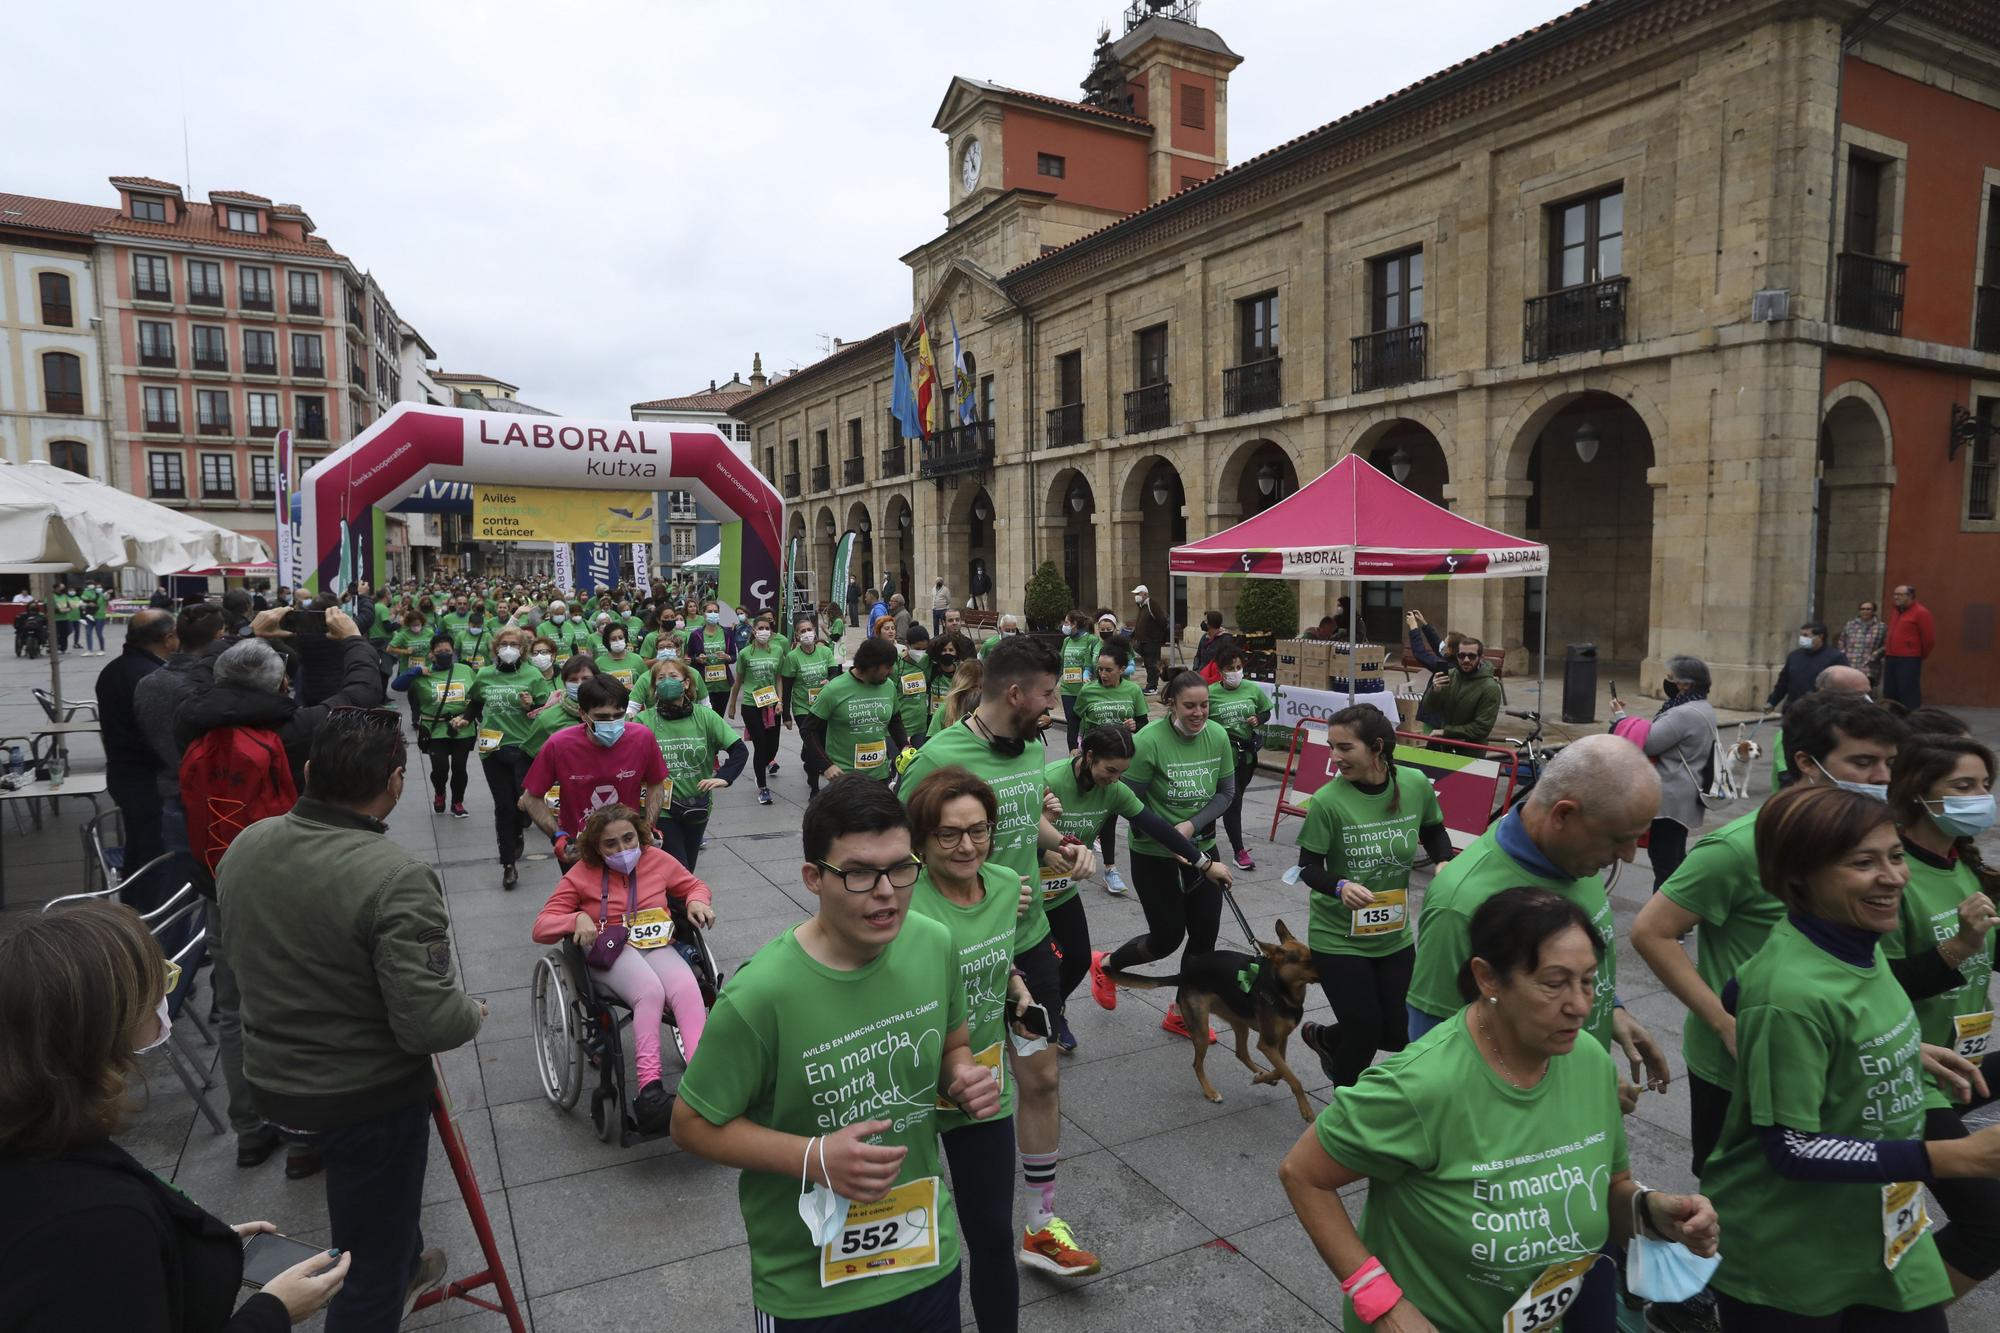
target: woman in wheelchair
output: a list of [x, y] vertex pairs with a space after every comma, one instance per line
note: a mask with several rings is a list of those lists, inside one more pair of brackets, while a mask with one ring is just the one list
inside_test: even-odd
[[[643, 815], [627, 806], [615, 803], [593, 812], [580, 837], [580, 858], [556, 887], [533, 925], [532, 939], [545, 945], [572, 937], [593, 969], [595, 982], [608, 988], [632, 1008], [638, 1093], [633, 1103], [634, 1116], [643, 1132], [663, 1127], [672, 1103], [662, 1084], [660, 1029], [664, 1012], [671, 1010], [690, 1060], [698, 1046], [707, 1014], [694, 970], [671, 944], [671, 907], [681, 907], [692, 925], [707, 930], [716, 920], [709, 887], [653, 843], [653, 832]], [[606, 933], [605, 948], [593, 951]]]

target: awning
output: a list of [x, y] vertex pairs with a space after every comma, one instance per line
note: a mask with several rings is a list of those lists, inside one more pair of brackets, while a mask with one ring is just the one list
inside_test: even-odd
[[269, 559], [269, 552], [262, 541], [151, 502], [40, 460], [21, 464], [0, 462], [0, 570], [12, 572], [55, 572], [132, 567], [156, 573]]

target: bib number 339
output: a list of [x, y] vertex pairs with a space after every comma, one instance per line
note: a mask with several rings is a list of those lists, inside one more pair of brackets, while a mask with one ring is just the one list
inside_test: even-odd
[[822, 1247], [820, 1282], [823, 1288], [836, 1286], [846, 1282], [935, 1267], [939, 1262], [937, 1218], [938, 1177], [928, 1177], [903, 1184], [875, 1203], [851, 1203], [846, 1224], [839, 1235]]
[[1598, 1256], [1592, 1255], [1552, 1264], [1544, 1270], [1505, 1314], [1501, 1333], [1536, 1333], [1557, 1328], [1579, 1293], [1585, 1279]]

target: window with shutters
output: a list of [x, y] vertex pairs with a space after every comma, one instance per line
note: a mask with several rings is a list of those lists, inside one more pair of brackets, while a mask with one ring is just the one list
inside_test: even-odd
[[197, 389], [196, 394], [197, 420], [198, 433], [206, 435], [226, 435], [231, 433], [230, 397], [226, 390]]
[[269, 453], [252, 453], [250, 461], [251, 499], [268, 501], [275, 499], [276, 491], [275, 481], [276, 475], [275, 460]]
[[133, 257], [134, 297], [141, 300], [168, 301], [172, 300], [172, 290], [167, 261], [164, 257], [140, 254]]
[[1198, 86], [1183, 84], [1181, 88], [1181, 126], [1204, 130], [1207, 126], [1207, 113], [1206, 90]]
[[164, 322], [140, 320], [137, 325], [139, 337], [139, 358], [141, 366], [156, 367], [172, 367], [176, 364], [172, 325]]
[[275, 334], [268, 330], [251, 329], [243, 331], [244, 373], [271, 375], [277, 374], [277, 364]]
[[180, 431], [177, 390], [170, 387], [147, 386], [143, 390], [144, 429], [151, 432], [176, 433]]
[[70, 278], [64, 274], [45, 272], [38, 275], [41, 321], [44, 325], [74, 327], [74, 320]]
[[202, 498], [208, 500], [232, 500], [236, 498], [235, 463], [233, 455], [203, 453], [200, 458], [201, 490]]
[[148, 455], [149, 495], [153, 498], [165, 498], [182, 499], [186, 498], [186, 489], [183, 457], [178, 453], [172, 452], [150, 451]]

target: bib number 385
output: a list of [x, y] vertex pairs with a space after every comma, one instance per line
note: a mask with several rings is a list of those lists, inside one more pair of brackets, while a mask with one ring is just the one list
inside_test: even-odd
[[1502, 1333], [1539, 1333], [1557, 1328], [1579, 1293], [1585, 1278], [1599, 1256], [1591, 1255], [1549, 1265], [1507, 1311], [1503, 1319]]

